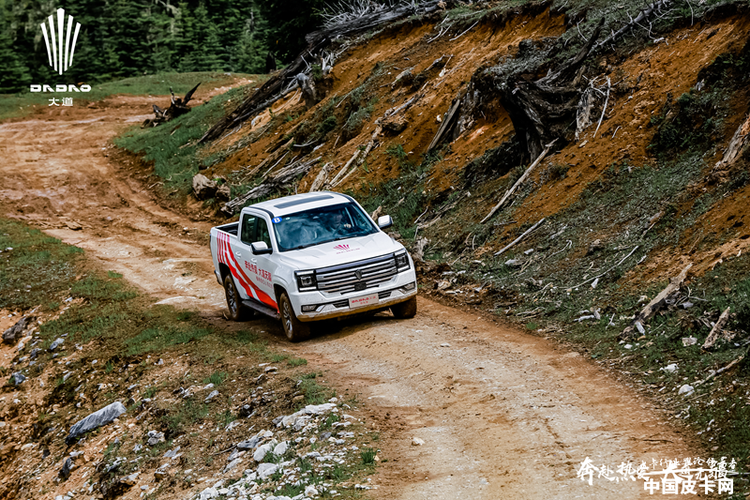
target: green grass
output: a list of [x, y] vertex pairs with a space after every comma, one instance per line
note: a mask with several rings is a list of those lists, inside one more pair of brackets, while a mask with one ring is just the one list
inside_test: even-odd
[[75, 282], [78, 266], [81, 260], [82, 249], [65, 245], [55, 238], [48, 236], [40, 231], [6, 219], [0, 219], [0, 295], [0, 308], [28, 310], [42, 303], [48, 303], [52, 300], [59, 303], [68, 296], [67, 291], [71, 282]]
[[292, 367], [295, 367], [307, 365], [307, 360], [303, 358], [292, 358], [287, 360], [287, 364]]
[[201, 152], [203, 147], [196, 144], [197, 140], [226, 113], [228, 109], [241, 100], [249, 90], [245, 88], [236, 88], [211, 99], [208, 103], [192, 108], [191, 112], [158, 127], [141, 129], [134, 127], [113, 141], [116, 145], [134, 153], [142, 155], [145, 161], [153, 162], [155, 174], [162, 179], [163, 189], [174, 195], [185, 196], [191, 189], [192, 177], [198, 173], [201, 162]]
[[331, 398], [335, 396], [335, 391], [321, 385], [314, 380], [322, 374], [314, 372], [303, 375], [298, 382], [298, 389], [304, 394], [306, 403], [315, 405], [325, 403]]
[[364, 465], [373, 465], [375, 462], [375, 457], [377, 454], [377, 450], [369, 447], [365, 447], [360, 450], [360, 457]]
[[386, 154], [393, 158], [398, 164], [400, 172], [397, 178], [375, 185], [364, 186], [360, 189], [361, 193], [357, 195], [368, 212], [372, 212], [380, 205], [383, 210], [383, 214], [391, 215], [396, 229], [402, 237], [408, 240], [412, 240], [417, 232], [417, 228], [414, 222], [427, 205], [432, 197], [425, 192], [425, 182], [434, 164], [442, 160], [440, 154], [423, 155], [419, 164], [414, 163], [408, 159], [408, 155], [400, 143], [387, 148]]
[[208, 405], [205, 403], [198, 403], [189, 398], [183, 402], [175, 411], [169, 413], [161, 418], [163, 422], [173, 434], [178, 434], [184, 432], [185, 428], [190, 426], [207, 418], [210, 412]]
[[[121, 94], [152, 96], [168, 96], [170, 85], [176, 94], [183, 95], [199, 82], [202, 82], [197, 93], [199, 94], [209, 88], [226, 85], [233, 81], [235, 77], [249, 77], [250, 75], [233, 74], [229, 76], [222, 72], [198, 72], [194, 73], [164, 73], [130, 78], [92, 85], [92, 91], [85, 93], [32, 93], [26, 92], [17, 94], [3, 95], [0, 99], [0, 120], [21, 116], [34, 111], [35, 107], [47, 107], [52, 97], [60, 98], [65, 97], [73, 97], [75, 106], [83, 106], [90, 102], [100, 101], [112, 95]], [[155, 100], [154, 104], [166, 107], [169, 101], [159, 102]]]
[[226, 372], [219, 371], [215, 371], [208, 377], [203, 380], [204, 384], [212, 383], [216, 386], [220, 385], [227, 379], [228, 375]]

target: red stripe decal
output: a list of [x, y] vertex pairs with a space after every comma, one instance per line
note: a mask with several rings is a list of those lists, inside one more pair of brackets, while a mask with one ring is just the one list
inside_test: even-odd
[[[230, 268], [235, 276], [247, 291], [249, 296], [254, 296], [249, 291], [247, 287], [248, 283], [253, 290], [259, 301], [277, 310], [278, 312], [278, 307], [275, 301], [271, 299], [271, 297], [263, 291], [247, 276], [242, 268], [235, 258], [231, 248], [231, 242], [227, 239], [226, 243], [230, 260], [235, 264], [237, 272], [235, 274], [235, 269], [229, 264]], [[242, 276], [238, 276], [237, 273], [241, 275]]]

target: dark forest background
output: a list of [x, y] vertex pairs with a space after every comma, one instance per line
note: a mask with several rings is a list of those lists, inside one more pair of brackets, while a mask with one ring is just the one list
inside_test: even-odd
[[[192, 0], [177, 2], [170, 0], [79, 0], [57, 1], [31, 0], [0, 0], [0, 94], [24, 91], [30, 83], [92, 83], [115, 79], [162, 72], [223, 71], [230, 72], [265, 73], [269, 62], [283, 65], [305, 47], [304, 35], [316, 29], [320, 23], [320, 13], [325, 7], [325, 0]], [[48, 63], [46, 48], [40, 26], [57, 8], [65, 8], [66, 16], [71, 15], [82, 25], [77, 43], [72, 67], [62, 76], [54, 74]]]

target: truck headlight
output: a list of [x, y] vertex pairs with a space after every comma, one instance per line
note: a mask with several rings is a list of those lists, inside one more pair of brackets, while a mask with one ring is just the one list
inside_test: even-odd
[[409, 269], [410, 266], [408, 257], [406, 251], [395, 254], [395, 259], [398, 271]]
[[299, 292], [300, 291], [313, 291], [317, 289], [317, 283], [316, 278], [314, 272], [296, 272], [295, 275]]

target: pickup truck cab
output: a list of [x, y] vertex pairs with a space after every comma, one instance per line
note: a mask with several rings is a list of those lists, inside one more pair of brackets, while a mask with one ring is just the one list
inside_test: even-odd
[[239, 221], [211, 228], [210, 243], [217, 281], [224, 286], [230, 318], [237, 321], [252, 310], [281, 320], [287, 338], [292, 341], [302, 340], [310, 334], [310, 322], [390, 308], [396, 318], [413, 317], [416, 313], [417, 284], [413, 261], [404, 247], [382, 231], [393, 224], [391, 216], [380, 216], [376, 225], [356, 201], [347, 195], [330, 192], [313, 192], [266, 201], [242, 209]]

